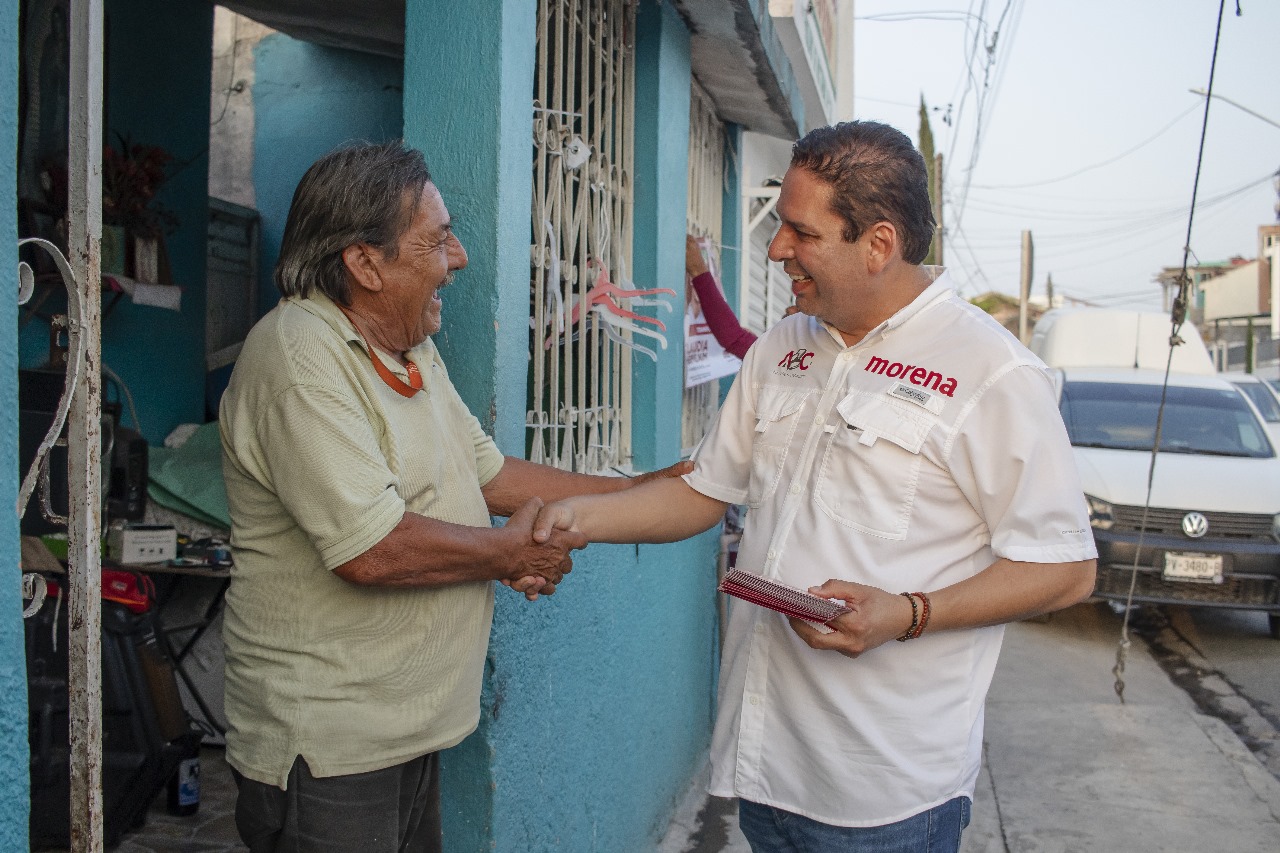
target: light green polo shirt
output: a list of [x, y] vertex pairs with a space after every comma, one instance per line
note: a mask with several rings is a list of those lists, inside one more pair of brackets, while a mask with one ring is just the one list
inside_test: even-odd
[[[408, 354], [421, 370], [425, 388], [411, 398], [401, 397], [378, 377], [358, 332], [332, 301], [319, 294], [307, 299], [286, 298], [254, 327], [247, 339], [221, 403], [220, 424], [234, 563], [225, 608], [227, 755], [229, 763], [248, 778], [283, 788], [296, 756], [301, 755], [318, 778], [383, 769], [459, 742], [477, 726], [482, 672], [493, 609], [492, 583], [475, 583], [428, 589], [362, 587], [344, 581], [331, 570], [363, 553], [391, 532], [406, 510], [452, 523], [488, 528], [490, 519], [480, 488], [498, 473], [504, 458], [459, 398], [430, 339]], [[405, 370], [391, 358], [383, 362], [407, 382]]]

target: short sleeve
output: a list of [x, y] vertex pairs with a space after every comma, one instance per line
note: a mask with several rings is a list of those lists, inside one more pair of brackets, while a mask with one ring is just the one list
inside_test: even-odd
[[397, 490], [397, 478], [388, 467], [366, 413], [354, 398], [320, 386], [292, 385], [272, 399], [257, 420], [257, 438], [264, 478], [291, 517], [312, 541], [327, 568], [332, 569], [364, 553], [390, 533], [402, 518], [406, 507]]
[[747, 499], [754, 437], [754, 408], [748, 394], [749, 381], [743, 377], [751, 376], [751, 366], [755, 353], [749, 353], [711, 427], [692, 455], [694, 470], [683, 478], [694, 490], [720, 501], [737, 504], [745, 503]]
[[993, 381], [980, 395], [959, 424], [950, 449], [951, 466], [957, 486], [986, 523], [990, 533], [992, 550], [997, 556], [1015, 561], [1042, 563], [1071, 562], [1097, 557], [1077, 467], [1057, 405], [1051, 379], [1041, 367], [1020, 364]]
[[[478, 484], [482, 487], [496, 477], [504, 464], [504, 457], [491, 437], [484, 432], [478, 420], [467, 411], [466, 415], [469, 419], [469, 429], [474, 449]], [[459, 398], [459, 404], [464, 406]]]

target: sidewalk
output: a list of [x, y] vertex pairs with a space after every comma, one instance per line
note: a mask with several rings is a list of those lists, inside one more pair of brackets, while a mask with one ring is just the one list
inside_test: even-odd
[[[973, 821], [965, 834], [961, 853], [1167, 853], [1171, 851], [1230, 850], [1234, 853], [1269, 853], [1280, 848], [1280, 782], [1268, 772], [1221, 720], [1199, 714], [1190, 698], [1164, 675], [1140, 639], [1134, 639], [1125, 668], [1125, 705], [1117, 700], [1112, 672], [1120, 622], [1103, 604], [1084, 604], [1042, 620], [1010, 625], [987, 705], [985, 762], [976, 793]], [[737, 829], [734, 803], [704, 796], [705, 782], [696, 782], [658, 850], [662, 853], [748, 853], [749, 849]]]

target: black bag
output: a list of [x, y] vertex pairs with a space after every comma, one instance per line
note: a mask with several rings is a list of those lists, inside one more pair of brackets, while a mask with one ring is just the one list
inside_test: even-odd
[[[114, 846], [125, 831], [143, 825], [148, 807], [175, 772], [181, 759], [199, 746], [201, 733], [193, 729], [179, 697], [173, 666], [158, 639], [153, 611], [133, 612], [120, 602], [102, 601], [102, 772], [104, 843]], [[25, 623], [30, 720], [29, 728], [31, 787], [30, 838], [32, 846], [69, 846], [69, 722], [67, 672], [67, 607], [56, 607], [53, 593], [39, 612]]]

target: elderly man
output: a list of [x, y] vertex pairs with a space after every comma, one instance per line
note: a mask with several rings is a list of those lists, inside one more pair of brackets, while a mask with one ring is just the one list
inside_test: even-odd
[[[240, 784], [236, 824], [250, 851], [437, 851], [441, 848], [437, 754], [475, 730], [496, 579], [533, 597], [551, 593], [570, 566], [569, 552], [586, 544], [581, 534], [559, 532], [534, 543], [531, 526], [543, 500], [619, 490], [638, 481], [577, 475], [502, 456], [460, 399], [430, 338], [441, 328], [442, 292], [468, 260], [420, 153], [396, 143], [343, 149], [319, 160], [303, 176], [292, 201], [275, 276], [284, 298], [249, 334], [222, 402], [220, 419], [235, 563], [225, 612], [227, 756]], [[504, 528], [491, 528], [490, 515], [511, 516]]]
[[1074, 604], [1092, 592], [1095, 552], [1077, 473], [1045, 367], [992, 319], [957, 296], [948, 273], [936, 278], [922, 266], [933, 232], [924, 161], [902, 133], [875, 122], [854, 122], [813, 131], [795, 145], [776, 208], [782, 223], [769, 250], [790, 277], [801, 314], [784, 319], [756, 341], [689, 475], [602, 498], [577, 498], [544, 507], [534, 530], [537, 538], [570, 529], [596, 541], [669, 541], [709, 528], [733, 502], [749, 505], [737, 564], [785, 585], [845, 602], [851, 610], [822, 629], [737, 600], [729, 618], [712, 751], [712, 794], [739, 797], [740, 823], [754, 851], [956, 851], [967, 819], [981, 758], [983, 707], [1003, 636], [1001, 624]]

